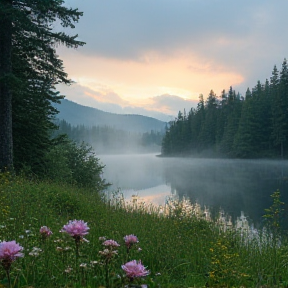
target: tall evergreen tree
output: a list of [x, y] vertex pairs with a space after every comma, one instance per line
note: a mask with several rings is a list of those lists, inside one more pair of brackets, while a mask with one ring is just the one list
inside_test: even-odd
[[220, 144], [220, 151], [225, 154], [231, 156], [233, 155], [233, 148], [234, 138], [238, 130], [239, 121], [241, 116], [241, 112], [242, 102], [239, 96], [237, 97], [235, 90], [233, 90], [231, 86], [228, 93], [227, 102], [227, 119], [226, 124], [224, 128], [224, 131], [222, 140]]
[[12, 126], [12, 96], [11, 89], [13, 77], [12, 76], [11, 49], [12, 51], [12, 21], [11, 12], [12, 0], [1, 0], [0, 3], [0, 171], [4, 168], [12, 169], [13, 163], [13, 153]]
[[201, 149], [205, 149], [214, 147], [216, 140], [216, 134], [217, 112], [217, 99], [216, 95], [213, 90], [211, 90], [206, 101], [205, 106], [205, 117], [199, 137], [201, 148]]
[[[15, 162], [19, 168], [22, 164], [33, 166], [37, 161], [36, 170], [42, 161], [43, 152], [51, 144], [49, 138], [49, 130], [54, 127], [51, 120], [56, 112], [51, 103], [56, 102], [61, 98], [58, 92], [54, 90], [56, 84], [61, 83], [70, 84], [71, 82], [64, 71], [62, 62], [58, 57], [55, 50], [57, 45], [63, 44], [69, 47], [77, 47], [85, 43], [76, 40], [77, 36], [70, 36], [65, 33], [52, 31], [55, 24], [65, 27], [74, 28], [74, 23], [78, 21], [82, 13], [77, 10], [65, 7], [63, 0], [51, 0], [47, 1], [33, 0], [20, 1], [0, 0], [0, 68], [0, 115], [0, 169], [13, 166], [12, 153], [12, 147], [14, 142], [14, 150]], [[15, 140], [12, 143], [12, 126]], [[13, 114], [13, 126], [12, 123], [12, 112]]]
[[233, 153], [236, 157], [243, 158], [250, 158], [254, 156], [255, 152], [253, 144], [253, 140], [254, 136], [252, 127], [253, 127], [254, 116], [252, 107], [251, 102], [252, 104], [252, 94], [249, 88], [247, 88], [245, 99], [242, 106], [241, 116], [239, 122], [239, 127], [235, 136], [233, 144]]
[[217, 107], [218, 111], [217, 115], [216, 132], [216, 148], [218, 151], [218, 147], [222, 140], [224, 132], [224, 127], [226, 126], [227, 122], [227, 95], [225, 91], [223, 89], [220, 97], [220, 101], [218, 103]]
[[282, 79], [280, 83], [279, 73], [275, 65], [272, 73], [272, 77], [270, 79], [271, 92], [272, 102], [272, 130], [271, 137], [274, 145], [275, 145], [276, 150], [280, 151], [277, 154], [283, 158], [284, 156], [284, 144], [286, 140], [287, 129], [287, 125], [285, 112], [286, 112], [284, 97], [285, 97], [285, 73], [287, 66], [286, 60], [285, 62], [284, 60], [281, 75]]

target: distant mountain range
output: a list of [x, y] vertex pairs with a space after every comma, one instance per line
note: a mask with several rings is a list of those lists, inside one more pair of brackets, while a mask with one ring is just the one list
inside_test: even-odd
[[133, 132], [142, 132], [140, 133], [150, 132], [151, 130], [158, 131], [164, 131], [167, 123], [154, 118], [140, 115], [136, 115], [126, 114], [128, 115], [116, 114], [102, 111], [98, 109], [80, 105], [74, 102], [65, 99], [61, 101], [61, 104], [56, 104], [55, 106], [59, 112], [57, 118], [61, 120], [63, 119], [69, 123], [74, 126], [80, 125], [84, 125], [88, 127], [97, 126], [107, 126], [112, 127], [116, 129]]

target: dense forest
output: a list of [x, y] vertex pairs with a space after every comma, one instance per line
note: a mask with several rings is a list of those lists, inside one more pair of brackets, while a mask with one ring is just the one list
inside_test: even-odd
[[248, 88], [244, 97], [230, 87], [228, 94], [224, 89], [219, 97], [211, 90], [206, 100], [200, 95], [197, 107], [191, 109], [187, 115], [185, 111], [178, 113], [178, 117], [170, 123], [162, 142], [162, 155], [168, 156], [175, 155], [193, 155], [242, 158], [287, 158], [288, 153], [288, 71], [287, 60], [284, 59], [280, 73], [275, 65], [270, 80], [266, 79], [264, 84], [259, 81], [252, 91]]
[[156, 131], [152, 130], [150, 132], [140, 133], [133, 132], [117, 129], [113, 127], [107, 126], [96, 126], [88, 127], [84, 125], [79, 125], [75, 126], [63, 120], [57, 122], [59, 129], [55, 134], [55, 136], [62, 134], [66, 134], [69, 138], [78, 143], [84, 142], [90, 144], [94, 148], [97, 153], [114, 153], [137, 152], [152, 152], [159, 151], [163, 137], [163, 132]]

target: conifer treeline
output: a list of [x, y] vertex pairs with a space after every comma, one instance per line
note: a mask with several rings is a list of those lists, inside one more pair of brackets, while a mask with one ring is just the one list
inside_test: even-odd
[[153, 148], [158, 150], [161, 145], [161, 142], [163, 138], [163, 134], [164, 133], [152, 130], [150, 132], [140, 133], [126, 131], [117, 129], [113, 127], [105, 126], [95, 126], [89, 127], [82, 125], [73, 126], [65, 120], [61, 120], [58, 124], [59, 128], [57, 134], [67, 134], [69, 138], [79, 143], [83, 141], [90, 144], [94, 148], [97, 153], [118, 152], [138, 152], [134, 150], [146, 150], [153, 149]]
[[206, 102], [200, 94], [197, 107], [190, 110], [188, 114], [179, 112], [177, 118], [170, 123], [162, 142], [162, 155], [179, 155], [192, 154], [215, 155], [228, 157], [247, 158], [259, 158], [263, 157], [288, 158], [288, 69], [287, 60], [284, 59], [280, 73], [275, 65], [270, 80], [266, 79], [264, 85], [259, 81], [252, 91], [248, 88], [244, 98], [231, 87], [227, 94], [224, 89], [219, 97], [211, 90], [206, 100]]

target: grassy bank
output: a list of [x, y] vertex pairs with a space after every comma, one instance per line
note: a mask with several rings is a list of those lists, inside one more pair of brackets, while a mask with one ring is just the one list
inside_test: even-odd
[[[11, 287], [123, 287], [129, 284], [145, 284], [149, 287], [257, 287], [288, 287], [288, 246], [284, 238], [280, 243], [276, 237], [262, 241], [260, 237], [241, 237], [241, 233], [231, 231], [224, 233], [214, 224], [190, 215], [183, 217], [180, 205], [169, 217], [160, 216], [156, 213], [148, 213], [143, 209], [136, 210], [127, 209], [121, 204], [113, 206], [103, 202], [98, 194], [91, 190], [53, 183], [30, 181], [19, 177], [14, 178], [2, 173], [0, 185], [0, 241], [16, 240], [24, 249], [24, 256], [15, 260], [11, 268]], [[90, 229], [86, 238], [89, 242], [81, 241], [78, 256], [76, 255], [74, 239], [66, 233], [59, 232], [68, 221], [76, 219], [86, 221]], [[121, 267], [125, 262], [141, 259], [143, 264], [151, 273], [143, 279], [139, 278], [130, 283]], [[109, 261], [98, 252], [105, 249], [99, 237], [116, 240], [122, 246], [118, 247], [118, 255], [113, 256]], [[140, 241], [128, 251], [124, 243], [123, 237], [130, 234], [136, 235]], [[40, 236], [39, 230], [41, 226], [48, 226], [54, 233], [44, 241]], [[1, 268], [0, 273], [0, 287], [8, 286], [7, 272]]]

